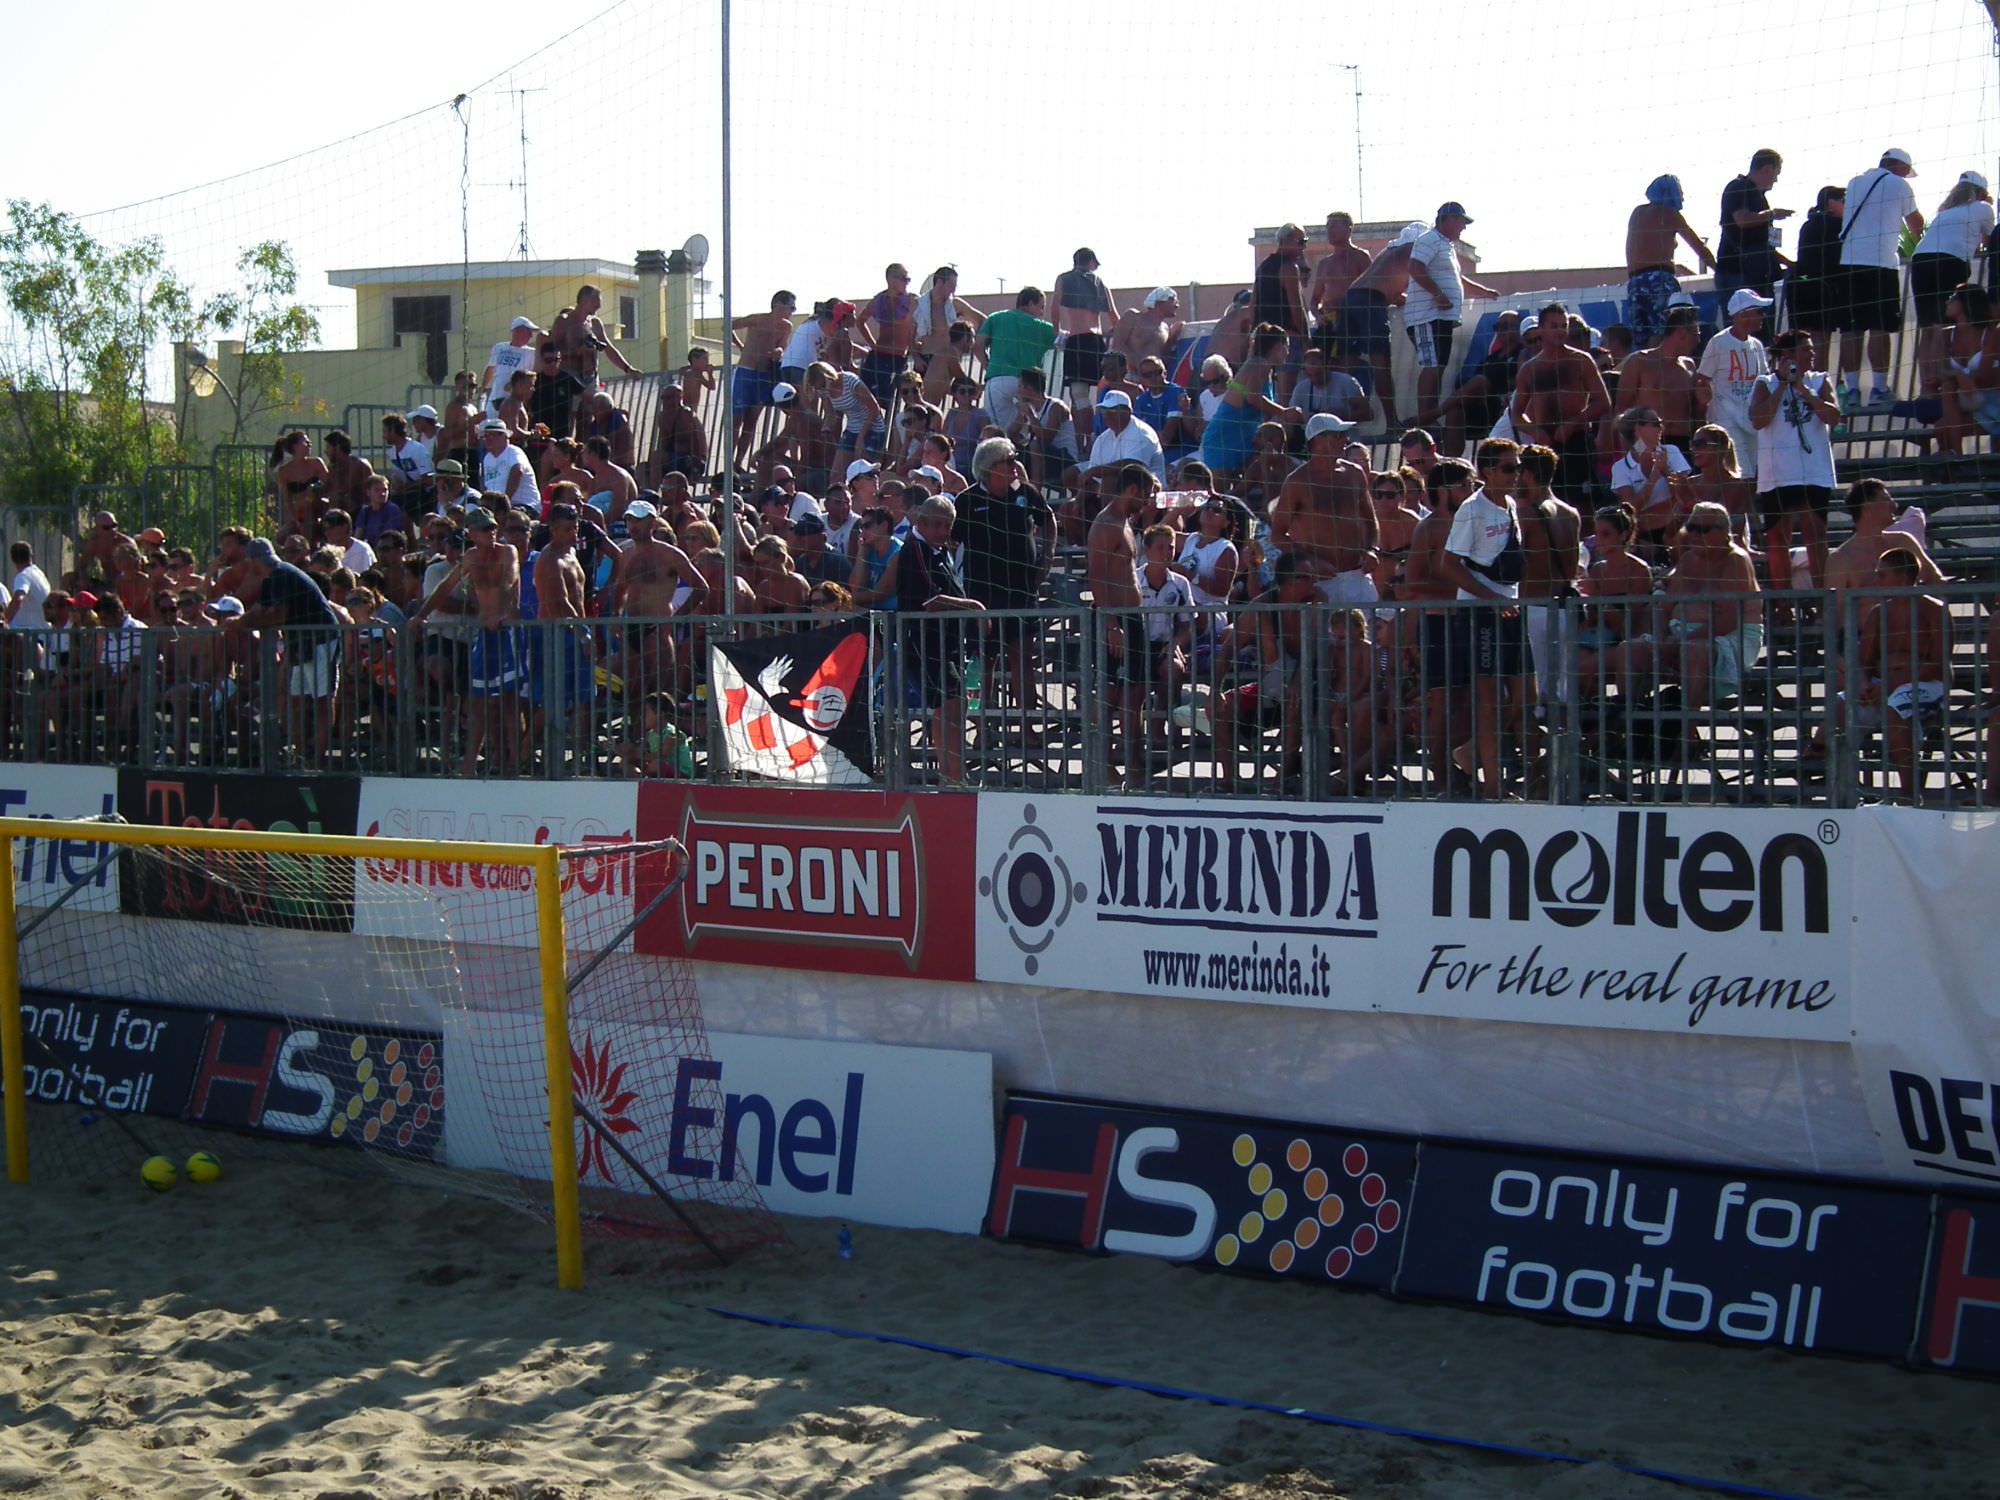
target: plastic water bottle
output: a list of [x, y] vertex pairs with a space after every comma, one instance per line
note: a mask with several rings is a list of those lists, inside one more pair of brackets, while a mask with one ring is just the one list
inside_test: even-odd
[[839, 1228], [837, 1240], [839, 1258], [845, 1261], [851, 1260], [853, 1256], [852, 1234], [849, 1225], [843, 1224]]

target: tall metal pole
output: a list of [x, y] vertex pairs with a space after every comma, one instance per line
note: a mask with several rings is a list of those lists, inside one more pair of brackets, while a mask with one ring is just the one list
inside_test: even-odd
[[1353, 77], [1354, 85], [1357, 178], [1356, 219], [1366, 222], [1363, 165], [1362, 118], [1362, 95], [1359, 65], [1347, 65]]
[[[722, 298], [722, 363], [721, 384], [724, 395], [723, 451], [726, 455], [722, 492], [724, 515], [720, 525], [725, 598], [722, 611], [726, 616], [736, 612], [736, 522], [734, 476], [733, 347], [733, 263], [731, 141], [731, 0], [720, 0], [721, 208]], [[705, 662], [697, 669], [705, 672]]]

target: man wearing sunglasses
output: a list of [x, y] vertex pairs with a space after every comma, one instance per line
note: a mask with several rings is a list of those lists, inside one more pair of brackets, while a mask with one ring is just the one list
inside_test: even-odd
[[1473, 745], [1482, 796], [1497, 800], [1502, 794], [1501, 730], [1503, 715], [1510, 730], [1518, 734], [1526, 724], [1526, 711], [1532, 702], [1525, 673], [1525, 641], [1517, 598], [1526, 563], [1517, 514], [1511, 497], [1521, 470], [1521, 448], [1510, 440], [1486, 439], [1477, 447], [1476, 464], [1480, 486], [1458, 506], [1438, 562], [1439, 575], [1456, 586], [1459, 601], [1498, 601], [1468, 612], [1469, 673], [1472, 679]]

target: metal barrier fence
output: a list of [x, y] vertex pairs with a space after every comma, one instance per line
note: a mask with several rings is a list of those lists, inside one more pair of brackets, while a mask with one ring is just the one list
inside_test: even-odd
[[[869, 681], [856, 706], [871, 715], [881, 785], [1258, 797], [1656, 802], [1838, 807], [1881, 796], [1963, 805], [2000, 805], [2000, 734], [1994, 718], [1994, 591], [1945, 585], [1932, 590], [1658, 597], [1508, 607], [1482, 602], [1104, 612], [1084, 606], [1029, 611], [849, 617], [870, 633]], [[79, 763], [510, 778], [661, 776], [730, 781], [706, 693], [710, 641], [801, 630], [830, 616], [531, 621], [495, 630], [355, 624], [311, 635], [176, 625], [4, 632], [8, 690], [0, 696], [0, 744], [8, 758]]]

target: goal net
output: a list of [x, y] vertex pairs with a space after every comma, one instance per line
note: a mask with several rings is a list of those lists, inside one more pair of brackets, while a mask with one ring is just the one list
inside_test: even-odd
[[[139, 828], [116, 823], [0, 823], [10, 873], [55, 861], [59, 896], [15, 912], [21, 1115], [9, 1098], [9, 1169], [23, 1146], [37, 1178], [138, 1178], [142, 1160], [289, 1145], [284, 1161], [307, 1159], [343, 1170], [388, 1173], [444, 1191], [485, 1195], [552, 1221], [560, 1247], [582, 1235], [647, 1237], [667, 1249], [720, 1257], [779, 1236], [725, 1124], [726, 1110], [708, 1055], [697, 992], [687, 963], [633, 955], [630, 938], [641, 916], [678, 886], [685, 855], [676, 841], [556, 849]], [[626, 1077], [677, 1080], [671, 1092], [627, 1087]]]

